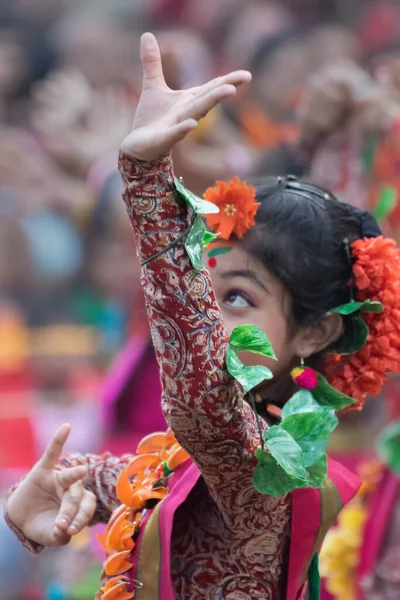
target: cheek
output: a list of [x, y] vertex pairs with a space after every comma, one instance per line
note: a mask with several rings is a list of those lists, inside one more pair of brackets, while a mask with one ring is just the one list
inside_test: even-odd
[[[243, 324], [251, 323], [261, 328], [267, 335], [271, 343], [276, 356], [278, 360], [274, 360], [257, 354], [245, 352], [241, 353], [240, 357], [243, 363], [247, 366], [263, 365], [269, 368], [275, 377], [288, 369], [292, 363], [293, 355], [290, 344], [287, 338], [287, 326], [286, 321], [282, 315], [278, 314], [274, 314], [271, 318], [252, 318], [250, 322], [248, 317], [244, 320]], [[241, 323], [236, 322], [231, 329]]]

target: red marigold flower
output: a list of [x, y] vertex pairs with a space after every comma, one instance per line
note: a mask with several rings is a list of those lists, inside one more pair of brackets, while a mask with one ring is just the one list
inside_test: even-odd
[[325, 368], [330, 384], [345, 394], [357, 399], [357, 403], [347, 408], [344, 412], [351, 410], [361, 410], [368, 394], [372, 397], [380, 393], [388, 372], [400, 372], [400, 252], [394, 240], [381, 236], [374, 238], [358, 240], [352, 244], [352, 255], [355, 262], [353, 270], [357, 290], [357, 300], [363, 301], [368, 298], [382, 303], [384, 308], [383, 313], [362, 314], [369, 328], [369, 335], [366, 345], [357, 353], [350, 357], [330, 356], [326, 359]]

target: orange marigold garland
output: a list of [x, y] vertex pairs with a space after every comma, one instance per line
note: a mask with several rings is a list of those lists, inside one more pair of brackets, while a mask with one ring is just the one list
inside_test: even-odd
[[238, 177], [234, 177], [230, 182], [217, 181], [216, 186], [206, 190], [203, 197], [208, 201], [218, 206], [220, 210], [218, 214], [207, 215], [207, 225], [212, 231], [219, 232], [221, 239], [228, 240], [232, 234], [239, 238], [243, 237], [247, 230], [251, 228], [255, 223], [255, 217], [259, 204], [255, 200], [255, 188], [242, 181]]
[[367, 299], [383, 303], [383, 312], [379, 314], [371, 313], [363, 313], [363, 318], [370, 329], [366, 345], [359, 351], [348, 357], [334, 355], [329, 357], [326, 363], [326, 373], [334, 373], [328, 378], [331, 385], [343, 393], [357, 399], [357, 403], [345, 410], [361, 410], [368, 394], [373, 397], [379, 394], [389, 372], [400, 372], [400, 252], [394, 240], [380, 236], [375, 238], [368, 238], [355, 241], [351, 246], [354, 263], [353, 269], [355, 284], [357, 291], [357, 300], [362, 301]]
[[98, 540], [107, 557], [104, 563], [104, 577], [106, 581], [96, 596], [96, 600], [132, 600], [134, 596], [131, 581], [126, 574], [132, 567], [130, 559], [148, 501], [159, 502], [168, 495], [167, 479], [189, 456], [177, 442], [170, 428], [166, 433], [162, 432], [148, 435], [140, 443], [137, 449], [137, 454], [121, 473], [116, 487], [117, 497], [122, 504], [113, 512], [104, 534], [98, 534]]

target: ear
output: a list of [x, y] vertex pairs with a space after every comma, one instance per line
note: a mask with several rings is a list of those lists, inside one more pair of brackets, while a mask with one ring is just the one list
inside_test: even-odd
[[340, 314], [332, 313], [326, 313], [315, 325], [308, 327], [301, 328], [298, 332], [296, 343], [296, 354], [305, 358], [322, 351], [339, 338], [343, 332], [343, 320]]

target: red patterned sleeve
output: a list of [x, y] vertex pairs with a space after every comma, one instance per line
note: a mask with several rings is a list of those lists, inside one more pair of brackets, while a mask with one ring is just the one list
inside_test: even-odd
[[[253, 510], [280, 511], [280, 519], [289, 506], [288, 498], [278, 500], [259, 495], [253, 487], [252, 477], [256, 462], [254, 452], [261, 445], [253, 411], [244, 400], [241, 390], [226, 370], [226, 354], [228, 338], [207, 270], [200, 271], [193, 269], [183, 245], [178, 244], [145, 265], [142, 269], [142, 284], [144, 288], [150, 326], [160, 368], [163, 388], [163, 411], [180, 444], [187, 450], [199, 467], [212, 494], [233, 527], [237, 509], [245, 506], [251, 521]], [[190, 223], [191, 213], [176, 192], [173, 183], [172, 161], [168, 157], [149, 163], [134, 161], [120, 156], [120, 169], [124, 185], [124, 198], [133, 227], [138, 255], [142, 263], [182, 236]]]
[[[107, 523], [114, 509], [118, 507], [119, 503], [116, 494], [116, 486], [121, 470], [126, 467], [129, 462], [133, 457], [132, 455], [125, 455], [119, 458], [114, 457], [108, 454], [98, 455], [86, 454], [88, 455], [74, 454], [69, 454], [61, 458], [59, 465], [59, 469], [83, 465], [87, 467], [88, 473], [84, 481], [85, 488], [90, 491], [96, 496], [97, 506], [91, 525], [101, 522]], [[26, 538], [22, 532], [16, 527], [8, 517], [6, 502], [4, 508], [5, 519], [8, 525], [18, 538], [27, 550], [34, 554], [38, 554], [43, 550], [42, 546]], [[16, 486], [10, 490], [8, 497], [12, 494]]]

